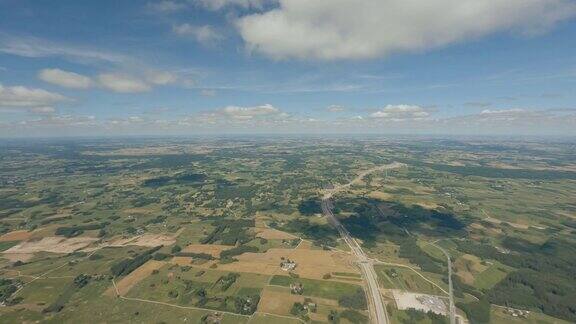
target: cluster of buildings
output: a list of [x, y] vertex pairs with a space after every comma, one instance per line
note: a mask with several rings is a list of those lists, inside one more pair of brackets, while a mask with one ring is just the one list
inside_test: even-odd
[[290, 271], [294, 270], [297, 266], [297, 264], [295, 261], [288, 259], [284, 259], [286, 260], [282, 260], [280, 264], [281, 269], [285, 271]]

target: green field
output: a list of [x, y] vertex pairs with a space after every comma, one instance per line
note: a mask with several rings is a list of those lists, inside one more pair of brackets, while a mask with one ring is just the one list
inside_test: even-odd
[[[431, 283], [425, 280], [412, 270], [407, 268], [392, 266], [376, 265], [375, 269], [382, 287], [392, 289], [400, 289], [415, 292], [438, 295], [446, 295], [440, 289]], [[421, 274], [447, 291], [447, 286], [441, 279], [441, 277], [435, 274], [425, 273], [421, 273]], [[393, 270], [397, 274], [394, 276], [386, 273]]]
[[[288, 257], [293, 247], [277, 239], [263, 240], [254, 236], [264, 225], [309, 240], [316, 251], [349, 250], [336, 231], [320, 213], [321, 188], [348, 183], [362, 172], [392, 162], [405, 163], [401, 168], [373, 173], [333, 198], [334, 213], [360, 243], [367, 256], [391, 265], [375, 266], [382, 287], [438, 295], [445, 294], [418, 273], [447, 291], [445, 257], [430, 241], [446, 249], [453, 261], [456, 300], [474, 321], [490, 314], [490, 303], [544, 311], [527, 320], [552, 324], [555, 317], [576, 323], [570, 296], [576, 295], [576, 285], [569, 270], [574, 268], [576, 247], [575, 230], [576, 157], [572, 143], [559, 141], [475, 139], [400, 139], [360, 136], [354, 139], [238, 138], [231, 140], [208, 138], [159, 138], [47, 140], [40, 144], [27, 140], [2, 142], [0, 158], [0, 233], [27, 230], [34, 236], [22, 243], [33, 251], [22, 255], [24, 262], [13, 262], [2, 252], [17, 245], [18, 241], [0, 242], [0, 278], [16, 278], [28, 286], [11, 296], [15, 283], [6, 280], [6, 302], [17, 305], [0, 308], [2, 319], [11, 322], [174, 322], [183, 318], [198, 319], [217, 310], [235, 313], [253, 311], [249, 296], [258, 296], [268, 284], [289, 287], [290, 283], [303, 283], [304, 295], [337, 301], [354, 293], [363, 283], [360, 274], [325, 271], [337, 280], [323, 280], [220, 271], [223, 262], [237, 262], [238, 254], [214, 261], [210, 255], [189, 254], [186, 267], [169, 264], [188, 244], [215, 244], [255, 253], [283, 247]], [[104, 291], [150, 259], [168, 264], [136, 284], [125, 297], [142, 301], [105, 297]], [[431, 322], [417, 314], [390, 311], [395, 321]], [[87, 238], [96, 240], [88, 245], [79, 244], [73, 253], [56, 253], [61, 245]], [[41, 311], [59, 300], [63, 309], [49, 313]], [[223, 322], [243, 322], [244, 316], [226, 315]], [[505, 323], [507, 315], [492, 310], [494, 321]], [[34, 246], [48, 236], [53, 246]], [[270, 319], [256, 314], [250, 321], [260, 323]], [[323, 322], [331, 309], [322, 307]], [[291, 319], [273, 318], [282, 323]], [[161, 302], [168, 306], [141, 300]]]
[[307, 296], [331, 299], [337, 299], [344, 295], [354, 294], [359, 287], [360, 286], [356, 285], [338, 282], [331, 282], [301, 278], [294, 278], [286, 276], [281, 276], [275, 275], [270, 282], [270, 285], [276, 285], [285, 287], [289, 287], [290, 284], [301, 283], [304, 287], [303, 295]]

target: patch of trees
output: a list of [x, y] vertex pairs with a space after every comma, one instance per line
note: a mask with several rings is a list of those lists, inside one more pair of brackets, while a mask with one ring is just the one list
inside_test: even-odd
[[154, 178], [148, 179], [143, 182], [143, 186], [153, 188], [157, 188], [162, 186], [179, 184], [180, 185], [193, 185], [205, 183], [207, 176], [203, 174], [193, 173], [186, 173], [171, 177], [165, 176]]
[[338, 300], [339, 305], [343, 307], [352, 308], [362, 310], [366, 310], [367, 308], [367, 302], [365, 294], [363, 290], [364, 289], [358, 288], [354, 294], [341, 296]]
[[369, 323], [369, 318], [365, 315], [355, 310], [347, 309], [339, 313], [335, 310], [331, 310], [327, 317], [329, 323], [339, 323], [340, 319], [344, 319], [351, 323]]
[[377, 237], [376, 237], [379, 232], [378, 228], [370, 218], [370, 217], [365, 214], [355, 214], [341, 220], [341, 222], [346, 228], [352, 236], [356, 237], [362, 240], [364, 246], [368, 248], [374, 247]]
[[401, 319], [402, 323], [407, 324], [426, 322], [427, 318], [431, 324], [446, 324], [449, 322], [446, 317], [432, 312], [431, 311], [425, 312], [411, 308], [404, 310], [409, 319]]
[[11, 303], [11, 298], [12, 294], [18, 290], [18, 288], [21, 284], [22, 283], [16, 280], [0, 278], [0, 303], [12, 304]]
[[475, 301], [468, 303], [457, 303], [457, 307], [463, 310], [466, 314], [471, 323], [471, 324], [490, 323], [490, 303], [487, 298], [483, 297], [478, 300], [479, 301]]
[[553, 237], [543, 244], [539, 245], [521, 239], [509, 237], [503, 242], [504, 246], [511, 250], [510, 253], [502, 253], [492, 246], [484, 244], [478, 244], [471, 241], [458, 241], [460, 251], [478, 256], [485, 259], [493, 259], [520, 270], [511, 273], [504, 279], [493, 287], [486, 295], [491, 303], [521, 308], [537, 309], [549, 315], [576, 322], [576, 308], [572, 301], [576, 299], [576, 281], [574, 281], [574, 273], [576, 273], [576, 243], [561, 240]]
[[188, 257], [194, 258], [197, 259], [209, 260], [213, 260], [215, 258], [210, 254], [204, 253], [184, 252], [179, 252], [174, 254], [175, 256]]
[[242, 314], [245, 315], [251, 315], [256, 311], [258, 304], [260, 300], [260, 296], [258, 295], [251, 295], [249, 296], [241, 296], [235, 297], [235, 309], [236, 313]]
[[164, 222], [167, 218], [167, 216], [165, 215], [160, 215], [152, 219], [146, 221], [145, 224], [158, 224]]
[[388, 206], [394, 212], [389, 215], [380, 215], [385, 217], [386, 220], [402, 228], [404, 228], [410, 231], [416, 231], [424, 233], [432, 233], [436, 235], [444, 233], [451, 233], [458, 232], [464, 229], [466, 225], [452, 214], [440, 212], [435, 210], [429, 210], [417, 205], [407, 206], [399, 204], [388, 204]]
[[217, 220], [212, 223], [216, 226], [212, 232], [202, 239], [200, 241], [201, 244], [211, 244], [219, 240], [224, 245], [235, 245], [239, 242], [241, 244], [248, 242], [254, 238], [253, 234], [249, 233], [249, 228], [254, 226], [254, 220], [241, 219], [235, 220]]
[[161, 200], [159, 197], [155, 197], [148, 195], [140, 195], [131, 201], [131, 202], [134, 207], [141, 207], [152, 204], [161, 202]]
[[69, 227], [60, 227], [56, 229], [55, 234], [56, 235], [64, 236], [68, 238], [79, 236], [87, 230], [95, 230], [104, 229], [110, 223], [106, 222], [102, 222], [104, 223], [93, 224], [81, 225], [77, 225]]
[[45, 225], [50, 224], [50, 223], [59, 221], [72, 219], [72, 216], [68, 215], [68, 216], [59, 217], [55, 218], [49, 218], [41, 220], [40, 223], [41, 225]]
[[256, 247], [247, 245], [242, 245], [231, 249], [225, 250], [220, 253], [220, 258], [229, 258], [242, 254], [246, 252], [257, 252], [260, 250]]
[[372, 246], [379, 237], [383, 237], [398, 244], [407, 237], [409, 233], [419, 233], [434, 236], [456, 235], [460, 237], [465, 234], [465, 223], [452, 214], [423, 208], [419, 206], [406, 206], [401, 204], [389, 202], [382, 202], [374, 199], [360, 198], [344, 199], [336, 202], [336, 206], [343, 211], [352, 212], [351, 216], [341, 219], [344, 226], [356, 237], [362, 239], [367, 247]]
[[418, 264], [423, 271], [437, 273], [443, 273], [442, 269], [436, 262], [436, 261], [420, 248], [416, 243], [416, 239], [412, 238], [406, 238], [400, 246], [399, 253], [399, 257], [408, 259], [411, 263]]
[[298, 210], [300, 214], [308, 216], [322, 213], [322, 210], [320, 202], [316, 199], [306, 199], [308, 200], [301, 201], [298, 206]]
[[222, 276], [215, 282], [213, 286], [220, 286], [221, 291], [225, 291], [241, 276], [237, 273], [229, 273], [229, 274]]
[[158, 246], [139, 254], [136, 254], [134, 257], [122, 260], [112, 265], [110, 270], [113, 275], [117, 277], [126, 275], [130, 273], [152, 258], [152, 254], [159, 250], [163, 246]]
[[538, 309], [547, 314], [557, 317], [565, 319], [572, 322], [576, 322], [576, 288], [574, 282], [574, 277], [568, 278], [564, 278], [546, 273], [541, 273], [529, 270], [522, 269], [511, 273], [489, 291], [487, 295], [491, 302], [496, 304], [520, 308]]
[[242, 185], [244, 186], [232, 186], [228, 185], [224, 186], [218, 184], [215, 189], [214, 196], [215, 200], [227, 200], [231, 199], [240, 198], [248, 200], [255, 196], [257, 190], [257, 186]]
[[302, 234], [306, 238], [313, 240], [319, 245], [332, 246], [336, 246], [336, 238], [338, 237], [338, 233], [336, 229], [329, 225], [325, 224], [320, 225], [320, 224], [311, 223], [308, 219], [303, 219], [299, 218], [297, 219], [293, 219], [284, 225], [281, 229], [288, 232], [294, 232]]

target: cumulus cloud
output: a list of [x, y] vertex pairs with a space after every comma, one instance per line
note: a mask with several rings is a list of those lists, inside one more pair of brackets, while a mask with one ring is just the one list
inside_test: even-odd
[[55, 108], [47, 106], [45, 107], [36, 107], [29, 109], [29, 113], [30, 112], [34, 114], [47, 115], [52, 114], [56, 112]]
[[[381, 57], [398, 52], [413, 52], [446, 46], [450, 44], [495, 33], [512, 31], [527, 34], [533, 34], [545, 31], [561, 21], [576, 16], [576, 2], [569, 0], [429, 0], [424, 1], [412, 0], [280, 0], [278, 6], [262, 13], [253, 13], [240, 18], [237, 22], [237, 26], [249, 49], [277, 59], [287, 58], [310, 59], [359, 59]], [[229, 3], [234, 1], [217, 1], [223, 3]]]
[[73, 61], [86, 62], [99, 61], [118, 64], [131, 61], [132, 59], [123, 55], [104, 51], [61, 43], [56, 43], [33, 37], [18, 37], [0, 34], [0, 52], [3, 53], [25, 57], [37, 58], [40, 57], [63, 57]]
[[572, 109], [568, 109], [559, 111], [555, 109], [538, 110], [528, 109], [514, 108], [512, 109], [497, 109], [485, 110], [477, 114], [466, 115], [453, 117], [442, 120], [444, 124], [449, 125], [453, 129], [461, 129], [469, 132], [494, 134], [495, 133], [538, 134], [539, 133], [558, 133], [563, 135], [572, 134], [576, 126], [576, 110]]
[[394, 121], [421, 120], [430, 117], [430, 113], [423, 108], [419, 106], [413, 105], [387, 105], [382, 109], [375, 112], [370, 115], [370, 117]]
[[280, 113], [279, 109], [269, 104], [264, 104], [264, 105], [249, 107], [232, 106], [228, 106], [220, 110], [219, 109], [219, 113], [234, 119], [252, 119], [256, 117], [263, 116], [272, 115]]
[[185, 23], [183, 24], [173, 26], [173, 32], [180, 36], [191, 37], [201, 44], [208, 45], [216, 43], [220, 41], [224, 38], [223, 35], [210, 25], [196, 26]]
[[178, 77], [172, 73], [164, 71], [149, 71], [146, 76], [146, 80], [150, 83], [156, 85], [167, 85], [173, 83], [177, 81]]
[[203, 89], [200, 91], [200, 95], [207, 97], [212, 97], [216, 96], [217, 92], [216, 90], [210, 89]]
[[345, 108], [341, 106], [337, 105], [330, 105], [326, 110], [329, 112], [341, 112], [345, 111]]
[[82, 89], [86, 89], [92, 86], [92, 81], [89, 77], [79, 74], [58, 69], [44, 69], [39, 72], [38, 77], [42, 80], [46, 82], [58, 85], [64, 87], [69, 88]]
[[199, 3], [204, 7], [210, 10], [219, 10], [226, 7], [231, 6], [235, 6], [243, 8], [252, 8], [261, 9], [267, 3], [274, 3], [278, 0], [198, 0]]
[[170, 13], [178, 11], [183, 9], [186, 8], [186, 4], [173, 1], [165, 0], [161, 1], [148, 2], [147, 6], [148, 10], [158, 13]]
[[52, 92], [42, 89], [19, 86], [6, 87], [0, 84], [0, 108], [25, 108], [48, 107], [56, 103], [68, 100], [66, 97], [60, 94]]
[[109, 73], [105, 73], [98, 76], [99, 83], [105, 88], [111, 90], [115, 92], [124, 93], [132, 93], [145, 92], [150, 90], [151, 88], [147, 83], [139, 79], [127, 75], [121, 74]]

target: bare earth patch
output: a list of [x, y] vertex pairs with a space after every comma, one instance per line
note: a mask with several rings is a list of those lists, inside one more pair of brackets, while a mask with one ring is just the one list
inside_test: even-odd
[[368, 194], [369, 197], [372, 198], [382, 200], [387, 200], [392, 199], [392, 195], [390, 194], [378, 191], [373, 191]]
[[426, 209], [435, 210], [433, 209], [438, 209], [439, 207], [440, 206], [435, 203], [431, 202], [425, 202], [421, 201], [416, 204]]
[[274, 239], [293, 239], [298, 238], [294, 235], [289, 233], [274, 229], [268, 228], [264, 229], [259, 229], [257, 235], [256, 233], [256, 237], [273, 240]]
[[168, 246], [174, 244], [176, 241], [174, 236], [162, 234], [146, 234], [127, 238], [116, 238], [104, 243], [102, 247], [119, 247], [131, 245], [137, 246], [150, 247], [161, 246], [159, 245]]
[[465, 254], [455, 260], [454, 265], [455, 269], [456, 269], [455, 273], [464, 283], [472, 285], [476, 275], [485, 270], [487, 267], [480, 264], [480, 260], [479, 260], [474, 256]]
[[40, 252], [65, 253], [71, 253], [87, 246], [98, 239], [93, 238], [81, 237], [70, 238], [53, 237], [45, 237], [37, 241], [29, 241], [18, 244], [3, 252], [5, 254], [10, 254], [14, 253], [19, 254], [26, 254]]
[[292, 307], [295, 302], [303, 302], [305, 297], [300, 295], [295, 295], [291, 294], [287, 288], [285, 291], [267, 288], [262, 291], [261, 300], [258, 306], [258, 311], [261, 312], [287, 316], [291, 316], [290, 311]]
[[19, 241], [26, 240], [31, 237], [33, 232], [30, 232], [26, 230], [19, 230], [17, 231], [13, 231], [0, 236], [0, 242], [11, 241]]
[[[166, 262], [151, 260], [144, 264], [116, 283], [116, 286], [120, 295], [123, 296], [133, 287], [138, 283], [150, 275], [153, 271], [161, 268]], [[105, 294], [112, 297], [117, 295], [114, 286], [113, 286], [106, 290]]]
[[34, 257], [34, 254], [30, 253], [2, 253], [2, 258], [4, 258], [10, 261], [10, 262], [14, 262], [19, 261], [24, 262], [28, 261]]
[[398, 309], [403, 310], [409, 309], [411, 308], [424, 311], [425, 312], [431, 311], [438, 314], [445, 315], [447, 314], [447, 307], [445, 301], [437, 296], [413, 293], [408, 292], [400, 290], [392, 290], [394, 298], [396, 302]]

